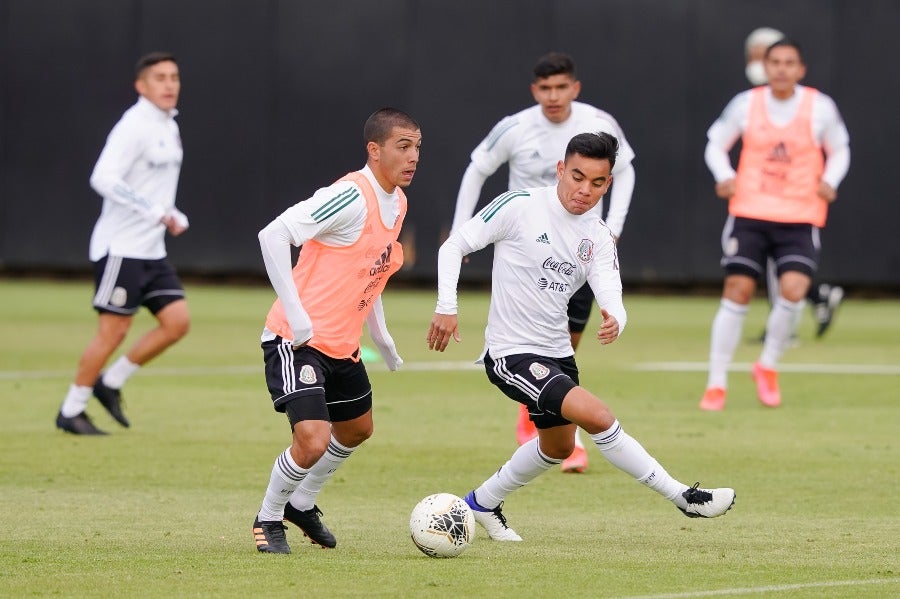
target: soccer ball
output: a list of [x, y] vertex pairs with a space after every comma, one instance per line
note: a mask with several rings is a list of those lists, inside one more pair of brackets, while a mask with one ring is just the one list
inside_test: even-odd
[[413, 542], [426, 555], [437, 558], [446, 558], [458, 556], [470, 546], [475, 537], [475, 522], [474, 515], [464, 500], [450, 493], [437, 493], [426, 497], [419, 502], [412, 511], [410, 519], [410, 531]]

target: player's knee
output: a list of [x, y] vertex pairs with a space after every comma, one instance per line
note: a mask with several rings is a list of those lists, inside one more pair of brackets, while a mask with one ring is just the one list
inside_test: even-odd
[[574, 436], [570, 440], [554, 439], [553, 440], [541, 439], [540, 446], [541, 452], [549, 458], [563, 460], [569, 457], [574, 450], [575, 445], [574, 440]]
[[291, 448], [291, 455], [294, 461], [302, 468], [310, 468], [322, 457], [327, 449], [330, 437], [326, 436], [301, 437], [295, 433]]

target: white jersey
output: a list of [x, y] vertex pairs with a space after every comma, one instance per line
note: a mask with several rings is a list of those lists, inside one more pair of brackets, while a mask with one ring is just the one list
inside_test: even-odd
[[[823, 149], [826, 155], [825, 168], [822, 179], [836, 190], [848, 171], [850, 159], [849, 134], [833, 99], [820, 91], [815, 95], [812, 111], [812, 132], [815, 140]], [[707, 133], [708, 141], [705, 153], [705, 160], [717, 183], [734, 178], [737, 174], [731, 163], [728, 153], [747, 128], [749, 116], [751, 89], [737, 94], [729, 103], [721, 115], [712, 125]], [[769, 120], [776, 126], [784, 126], [793, 120], [799, 108], [803, 86], [797, 86], [794, 94], [786, 100], [780, 100], [774, 97], [770, 87], [765, 87], [765, 105]]]
[[187, 225], [187, 218], [175, 208], [175, 197], [183, 155], [178, 126], [174, 119], [178, 111], [163, 111], [141, 96], [136, 103], [126, 111], [111, 131], [90, 178], [91, 187], [103, 197], [102, 211], [95, 225], [90, 244], [90, 259], [95, 262], [108, 254], [123, 257], [143, 259], [159, 259], [166, 256], [164, 239], [166, 228], [159, 220], [166, 215], [174, 216], [182, 225]]
[[[501, 120], [471, 154], [471, 164], [485, 180], [505, 162], [509, 165], [509, 190], [516, 190], [556, 185], [556, 164], [563, 159], [569, 141], [577, 134], [589, 132], [605, 132], [615, 136], [619, 143], [619, 150], [612, 173], [614, 177], [622, 176], [621, 188], [617, 190], [615, 181], [613, 187], [613, 196], [607, 220], [615, 235], [620, 235], [631, 199], [633, 187], [633, 168], [631, 164], [635, 155], [620, 126], [610, 114], [585, 103], [571, 102], [571, 116], [562, 123], [554, 123], [545, 117], [539, 104], [533, 106]], [[457, 213], [454, 219], [453, 230], [470, 218], [478, 201], [479, 185], [477, 189], [461, 188], [457, 203]], [[602, 214], [602, 200], [594, 209], [597, 215]], [[626, 173], [630, 180], [625, 180]]]
[[557, 196], [557, 185], [509, 192], [499, 196], [450, 236], [440, 250], [438, 313], [456, 314], [456, 289], [460, 267], [460, 249], [462, 256], [494, 243], [491, 300], [485, 338], [487, 350], [492, 359], [525, 352], [558, 358], [574, 355], [568, 325], [567, 306], [570, 298], [585, 282], [589, 283], [600, 306], [616, 318], [623, 330], [626, 322], [616, 247], [612, 234], [602, 220], [584, 215], [574, 215], [565, 210]]

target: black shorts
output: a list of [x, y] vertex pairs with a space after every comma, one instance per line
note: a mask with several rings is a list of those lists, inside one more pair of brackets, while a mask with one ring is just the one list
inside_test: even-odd
[[727, 274], [742, 274], [758, 279], [765, 273], [767, 258], [772, 258], [779, 276], [788, 271], [797, 271], [812, 277], [817, 269], [820, 250], [820, 232], [818, 227], [804, 223], [782, 223], [729, 216], [722, 234], [723, 253], [722, 264]]
[[585, 330], [590, 314], [592, 306], [595, 300], [593, 292], [589, 284], [585, 283], [582, 287], [580, 287], [570, 299], [568, 304], [567, 311], [570, 332], [581, 333]]
[[95, 280], [95, 295], [93, 299], [93, 306], [99, 313], [111, 313], [123, 315], [134, 315], [143, 304], [154, 315], [167, 305], [185, 297], [185, 292], [173, 266], [166, 258], [155, 260], [134, 259], [108, 255], [93, 264]]
[[484, 358], [485, 369], [489, 380], [510, 398], [526, 406], [529, 412], [530, 418], [537, 428], [544, 429], [571, 423], [561, 416], [561, 407], [564, 398], [569, 391], [578, 385], [578, 370], [573, 356], [562, 358], [550, 358], [532, 354], [516, 354], [493, 360], [488, 353]]
[[264, 355], [266, 381], [276, 412], [287, 412], [292, 425], [301, 420], [323, 420], [333, 422], [340, 422], [354, 419], [368, 412], [372, 406], [372, 389], [363, 361], [354, 362], [351, 358], [335, 359], [307, 346], [293, 349], [291, 342], [276, 336], [274, 340], [261, 342]]

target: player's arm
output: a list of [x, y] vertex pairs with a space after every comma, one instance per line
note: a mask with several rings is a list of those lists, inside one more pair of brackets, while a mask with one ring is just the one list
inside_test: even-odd
[[588, 277], [588, 282], [594, 294], [601, 311], [603, 321], [597, 335], [598, 340], [605, 345], [613, 342], [621, 335], [627, 322], [627, 316], [622, 299], [622, 287], [615, 244], [610, 237], [610, 242], [604, 246], [594, 259]]
[[394, 341], [387, 328], [381, 296], [379, 295], [374, 302], [371, 310], [366, 319], [370, 335], [390, 371], [395, 371], [403, 364], [403, 360], [399, 355]]
[[743, 123], [746, 119], [746, 113], [749, 102], [749, 92], [745, 92], [735, 97], [726, 107], [722, 114], [712, 125], [707, 133], [708, 141], [704, 153], [704, 159], [716, 182], [715, 189], [717, 196], [723, 199], [729, 199], [735, 192], [734, 182], [737, 173], [731, 163], [729, 152], [743, 132]]
[[153, 224], [160, 223], [165, 215], [165, 210], [140, 195], [123, 180], [125, 176], [141, 156], [143, 149], [140, 127], [120, 121], [112, 130], [92, 172], [90, 182], [93, 189], [102, 196], [134, 211]]
[[609, 204], [605, 221], [617, 240], [621, 236], [632, 198], [636, 177], [633, 165], [635, 154], [621, 127], [615, 119], [607, 113], [599, 111], [600, 118], [595, 128], [599, 131], [603, 131], [615, 136], [620, 144], [616, 159], [616, 163], [612, 171], [613, 183], [609, 199]]
[[311, 319], [300, 301], [299, 294], [291, 274], [291, 251], [292, 239], [290, 231], [284, 223], [276, 219], [259, 232], [258, 237], [267, 274], [272, 286], [281, 302], [285, 311], [286, 318], [291, 328], [295, 348], [303, 345], [313, 337], [313, 329]]
[[474, 163], [470, 162], [463, 176], [457, 196], [454, 216], [451, 231], [454, 231], [471, 218], [473, 214], [481, 193], [482, 188], [488, 176], [481, 173]]
[[822, 145], [826, 158], [823, 174], [818, 191], [819, 196], [829, 202], [833, 202], [837, 197], [837, 189], [849, 170], [850, 160], [849, 134], [842, 118], [834, 102], [829, 98], [819, 96], [821, 108], [825, 114], [826, 125], [822, 137]]

